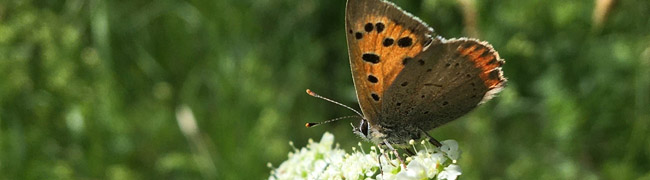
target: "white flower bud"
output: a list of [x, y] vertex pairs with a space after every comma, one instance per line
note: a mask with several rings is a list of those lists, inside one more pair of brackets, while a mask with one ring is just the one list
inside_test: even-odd
[[[458, 143], [453, 140], [442, 141], [443, 147], [441, 147], [442, 152], [428, 151], [425, 146], [424, 150], [417, 151], [416, 155], [406, 157], [406, 170], [401, 166], [399, 161], [393, 156], [380, 155], [386, 153], [384, 149], [373, 146], [370, 147], [371, 151], [367, 153], [363, 151], [356, 151], [357, 147], [352, 147], [353, 151], [348, 153], [336, 146], [333, 147], [334, 141], [334, 136], [329, 133], [325, 133], [319, 142], [314, 142], [311, 138], [307, 146], [289, 153], [289, 158], [276, 168], [271, 163], [267, 163], [267, 167], [272, 169], [269, 179], [371, 179], [374, 177], [378, 179], [450, 179], [455, 180], [461, 173], [460, 167], [456, 162], [461, 152], [458, 148]], [[415, 146], [415, 141], [410, 139], [409, 144]], [[383, 173], [379, 172], [380, 167], [379, 162], [381, 162]], [[361, 142], [358, 147], [362, 150]], [[293, 142], [288, 143], [293, 147]], [[442, 169], [437, 167], [442, 165]], [[381, 160], [377, 160], [378, 156]]]

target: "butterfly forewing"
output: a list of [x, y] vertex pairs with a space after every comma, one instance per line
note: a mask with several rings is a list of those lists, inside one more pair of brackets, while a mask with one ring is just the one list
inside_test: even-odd
[[384, 90], [389, 87], [411, 58], [421, 53], [424, 48], [432, 42], [433, 30], [419, 20], [406, 13], [391, 3], [380, 0], [349, 0], [346, 9], [346, 25], [348, 46], [351, 68], [359, 102], [365, 117], [371, 124], [375, 124], [381, 112], [381, 108], [385, 95]]

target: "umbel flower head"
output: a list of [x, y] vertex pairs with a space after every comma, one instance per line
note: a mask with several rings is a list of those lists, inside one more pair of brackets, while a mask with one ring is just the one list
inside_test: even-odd
[[[343, 150], [339, 148], [338, 144], [334, 146], [334, 136], [326, 132], [318, 143], [310, 139], [308, 145], [300, 149], [294, 147], [294, 151], [289, 153], [287, 160], [282, 163], [279, 167], [275, 168], [269, 163], [268, 166], [273, 169], [269, 178], [270, 180], [283, 179], [349, 179], [353, 180], [360, 179], [445, 179], [455, 180], [461, 173], [461, 168], [455, 163], [461, 153], [455, 140], [446, 140], [441, 142], [442, 146], [438, 149], [424, 142], [416, 144], [412, 139], [410, 143], [417, 154], [405, 158], [406, 169], [401, 166], [399, 160], [382, 149], [372, 146], [368, 152], [365, 152], [359, 143], [360, 149], [353, 148], [352, 153], [347, 153]], [[293, 142], [289, 144], [293, 147]]]

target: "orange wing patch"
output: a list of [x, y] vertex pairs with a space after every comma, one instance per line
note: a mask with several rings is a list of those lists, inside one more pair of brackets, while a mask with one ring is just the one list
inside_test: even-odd
[[367, 85], [369, 93], [375, 93], [370, 95], [375, 101], [379, 101], [384, 90], [388, 88], [403, 68], [405, 63], [408, 63], [408, 58], [414, 57], [422, 51], [425, 40], [421, 39], [410, 30], [385, 17], [373, 16], [368, 16], [353, 24], [349, 31], [358, 43], [357, 49], [355, 49], [357, 57], [353, 57], [356, 65], [358, 65], [354, 71], [358, 72], [356, 79], [363, 81]]
[[505, 80], [503, 77], [502, 72], [500, 68], [504, 63], [500, 58], [498, 54], [491, 46], [484, 43], [479, 44], [478, 42], [468, 41], [472, 43], [463, 44], [458, 47], [457, 52], [463, 56], [467, 57], [474, 62], [475, 67], [481, 70], [479, 76], [483, 81], [485, 85], [488, 89], [499, 88]]

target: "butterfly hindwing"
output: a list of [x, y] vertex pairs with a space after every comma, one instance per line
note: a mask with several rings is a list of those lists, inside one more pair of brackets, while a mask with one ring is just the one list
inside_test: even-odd
[[425, 47], [432, 43], [433, 30], [416, 18], [406, 13], [393, 4], [382, 0], [348, 0], [346, 10], [346, 30], [351, 68], [359, 102], [365, 117], [371, 124], [375, 124], [381, 112], [381, 106], [384, 96], [384, 90], [388, 88], [404, 67], [404, 60], [420, 54]]
[[465, 114], [484, 101], [488, 100], [504, 86], [506, 81], [501, 70], [504, 61], [500, 58], [498, 54], [489, 44], [471, 39], [462, 38], [458, 39], [437, 41], [420, 54], [412, 59], [404, 68], [389, 88], [384, 93], [386, 98], [382, 107], [385, 116], [379, 124], [384, 125], [397, 124], [393, 121], [403, 121], [399, 124], [409, 124], [429, 130], [453, 120]]

